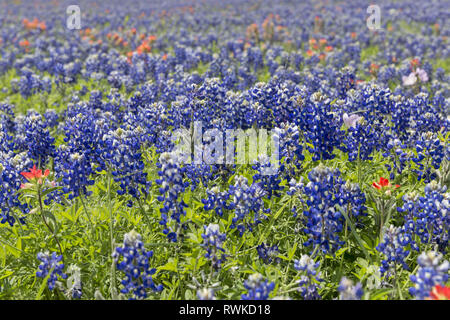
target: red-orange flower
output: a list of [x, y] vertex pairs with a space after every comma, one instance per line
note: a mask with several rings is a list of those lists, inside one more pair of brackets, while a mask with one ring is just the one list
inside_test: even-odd
[[420, 62], [419, 59], [415, 58], [416, 59], [412, 59], [410, 62], [412, 70], [413, 69], [414, 69], [419, 66], [420, 66]]
[[19, 44], [20, 46], [24, 47], [28, 47], [30, 45], [29, 41], [25, 39], [25, 40], [20, 41]]
[[[388, 179], [386, 179], [382, 177], [380, 177], [380, 179], [378, 183], [373, 181], [372, 186], [375, 188], [379, 190], [380, 190], [385, 187], [390, 187], [391, 185]], [[396, 184], [395, 187], [396, 188], [400, 187], [401, 186]]]
[[428, 300], [450, 300], [450, 286], [448, 287], [444, 287], [440, 285], [436, 285], [432, 290], [430, 293], [430, 298], [429, 296]]
[[47, 177], [50, 173], [51, 172], [47, 169], [43, 174], [42, 171], [43, 170], [37, 170], [36, 166], [34, 165], [32, 169], [31, 168], [29, 172], [21, 172], [21, 175], [25, 177], [28, 181], [41, 181], [41, 179]]

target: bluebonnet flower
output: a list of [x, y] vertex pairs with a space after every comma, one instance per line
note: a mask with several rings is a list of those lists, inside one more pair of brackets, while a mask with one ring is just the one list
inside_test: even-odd
[[17, 128], [17, 134], [22, 136], [22, 140], [30, 159], [39, 164], [39, 167], [45, 167], [52, 156], [53, 158], [55, 151], [55, 146], [54, 144], [55, 140], [48, 131], [46, 123], [41, 115], [36, 112], [29, 111], [27, 115], [24, 119], [23, 124]]
[[165, 147], [165, 144], [169, 144], [169, 141], [163, 141], [164, 136], [160, 133], [167, 129], [172, 122], [172, 121], [167, 114], [166, 106], [160, 102], [156, 103], [151, 101], [154, 100], [149, 97], [152, 92], [144, 87], [142, 94], [139, 90], [128, 102], [127, 107], [128, 112], [124, 116], [124, 125], [128, 125], [134, 128], [140, 127], [141, 129], [140, 138], [144, 146], [151, 146], [155, 145], [158, 153], [162, 153], [164, 151], [169, 151], [169, 145]]
[[303, 177], [301, 177], [299, 182], [297, 182], [293, 177], [289, 182], [289, 188], [286, 192], [286, 194], [292, 197], [293, 204], [291, 209], [294, 219], [298, 217], [297, 207], [299, 205], [303, 206], [305, 204], [305, 200], [301, 197], [302, 191], [304, 190]]
[[268, 244], [267, 246], [264, 242], [257, 246], [257, 251], [260, 259], [262, 259], [265, 264], [269, 264], [273, 262], [279, 263], [281, 260], [276, 256], [279, 254], [279, 250], [277, 245], [269, 246]]
[[163, 206], [160, 210], [161, 216], [160, 224], [164, 226], [163, 233], [167, 235], [168, 239], [173, 242], [177, 242], [177, 237], [181, 227], [181, 216], [186, 214], [185, 209], [187, 206], [182, 197], [183, 193], [188, 186], [188, 183], [183, 181], [184, 168], [180, 165], [178, 156], [175, 152], [169, 153], [166, 152], [161, 154], [158, 165], [161, 169], [158, 173], [160, 178], [155, 181], [160, 186], [159, 191], [161, 195], [158, 197], [158, 201], [163, 202]]
[[337, 83], [337, 88], [340, 98], [345, 98], [348, 90], [353, 89], [355, 88], [356, 80], [355, 70], [352, 67], [348, 66], [341, 69], [338, 74]]
[[101, 113], [91, 109], [87, 104], [69, 104], [66, 114], [66, 120], [64, 123], [63, 127], [65, 134], [64, 141], [69, 148], [70, 153], [77, 153], [84, 154], [90, 162], [96, 165], [99, 171], [106, 169], [105, 164], [105, 160], [102, 156], [104, 144], [103, 141], [103, 136], [111, 130], [112, 116], [110, 112]]
[[[25, 154], [9, 154], [7, 155], [0, 152], [0, 223], [7, 223], [12, 227], [17, 220], [16, 216], [21, 224], [25, 223], [25, 219], [23, 215], [29, 213], [29, 208], [27, 204], [20, 201], [18, 192], [23, 182], [20, 172], [30, 164], [30, 162]], [[18, 212], [22, 212], [19, 216]]]
[[206, 190], [207, 195], [207, 199], [203, 199], [201, 200], [204, 205], [204, 210], [208, 211], [214, 209], [216, 213], [217, 214], [221, 217], [222, 217], [224, 213], [224, 209], [230, 209], [230, 208], [227, 203], [228, 200], [230, 196], [227, 191], [221, 192], [217, 186], [215, 186], [211, 188]]
[[379, 148], [379, 140], [380, 138], [378, 132], [371, 125], [364, 121], [360, 120], [364, 123], [359, 122], [353, 127], [348, 128], [348, 132], [343, 141], [343, 149], [348, 155], [348, 161], [354, 161], [358, 159], [363, 160], [372, 160], [371, 154]]
[[410, 167], [410, 161], [409, 161], [412, 156], [409, 151], [406, 150], [408, 146], [403, 143], [399, 139], [395, 138], [396, 139], [390, 139], [386, 145], [383, 155], [383, 157], [388, 158], [389, 162], [385, 164], [386, 168], [390, 173], [390, 179], [394, 180], [397, 174], [401, 174], [406, 169]]
[[10, 154], [14, 149], [14, 142], [13, 137], [8, 131], [4, 122], [0, 122], [0, 152], [4, 154]]
[[4, 131], [8, 133], [13, 133], [15, 130], [15, 124], [14, 120], [15, 116], [14, 112], [15, 106], [11, 104], [7, 103], [4, 103], [0, 104], [0, 123], [2, 127], [2, 131]]
[[270, 209], [265, 209], [264, 206], [263, 198], [267, 193], [262, 189], [258, 183], [254, 183], [249, 186], [247, 178], [240, 176], [235, 176], [235, 185], [231, 185], [228, 192], [232, 201], [229, 206], [231, 210], [234, 210], [234, 216], [232, 219], [231, 229], [235, 228], [239, 231], [239, 235], [242, 236], [246, 230], [252, 231], [255, 226], [261, 223], [262, 219], [266, 219], [265, 213], [268, 213]]
[[307, 220], [304, 231], [308, 234], [309, 238], [305, 245], [319, 245], [323, 252], [332, 252], [340, 247], [343, 243], [338, 234], [343, 230], [344, 218], [340, 211], [340, 209], [349, 211], [349, 215], [357, 216], [364, 215], [365, 209], [363, 205], [365, 201], [364, 195], [357, 187], [350, 184], [345, 184], [340, 177], [340, 171], [331, 169], [321, 164], [308, 173], [308, 177], [310, 181], [304, 188], [304, 193], [306, 197], [307, 210], [302, 213]]
[[267, 300], [271, 292], [276, 287], [274, 282], [269, 283], [268, 280], [264, 280], [263, 275], [256, 273], [249, 276], [248, 280], [244, 281], [244, 287], [249, 291], [245, 294], [242, 294], [241, 297], [242, 300]]
[[113, 257], [116, 263], [118, 270], [124, 272], [124, 278], [121, 282], [124, 287], [121, 291], [123, 294], [132, 293], [132, 299], [143, 299], [148, 297], [148, 288], [155, 292], [159, 292], [163, 289], [162, 285], [155, 286], [152, 276], [156, 273], [156, 268], [151, 268], [149, 260], [153, 255], [153, 251], [149, 251], [145, 250], [143, 243], [141, 239], [141, 235], [133, 230], [124, 236], [123, 246], [116, 248]]
[[339, 197], [339, 205], [344, 209], [348, 211], [349, 216], [353, 218], [356, 223], [358, 223], [358, 218], [362, 217], [367, 215], [367, 207], [365, 206], [366, 200], [365, 194], [361, 190], [358, 183], [351, 183], [348, 181], [345, 183], [340, 185], [338, 193]]
[[341, 143], [344, 131], [340, 130], [342, 122], [339, 116], [332, 111], [330, 102], [321, 92], [317, 92], [311, 95], [310, 100], [301, 110], [299, 127], [304, 131], [304, 135], [306, 140], [308, 149], [312, 155], [312, 160], [315, 161], [322, 159], [323, 160], [329, 160], [335, 157], [333, 153], [335, 147], [339, 147]]
[[63, 186], [62, 191], [67, 194], [69, 194], [69, 199], [73, 199], [73, 198], [86, 195], [87, 196], [92, 193], [87, 191], [87, 186], [94, 184], [94, 180], [89, 177], [95, 172], [95, 170], [86, 155], [78, 152], [70, 153], [69, 147], [65, 145], [61, 145], [58, 149], [55, 156], [56, 166], [55, 170], [62, 179]]
[[52, 128], [57, 126], [58, 125], [59, 117], [55, 110], [49, 109], [48, 108], [44, 114], [44, 117], [47, 129], [48, 128]]
[[340, 294], [339, 299], [342, 300], [361, 300], [362, 294], [363, 296], [363, 291], [361, 283], [357, 283], [355, 286], [352, 281], [344, 276], [340, 281], [339, 285], [338, 290]]
[[252, 168], [257, 171], [253, 178], [254, 183], [258, 183], [266, 193], [268, 199], [271, 199], [272, 195], [279, 197], [280, 193], [279, 191], [283, 190], [280, 177], [278, 173], [279, 167], [266, 155], [260, 155], [253, 165]]
[[51, 90], [51, 81], [49, 77], [45, 77], [41, 79], [39, 75], [34, 74], [33, 71], [26, 67], [21, 69], [21, 76], [19, 80], [11, 83], [12, 88], [14, 92], [20, 92], [21, 95], [26, 98], [36, 93], [43, 91], [50, 92]]
[[320, 267], [320, 262], [315, 262], [310, 256], [306, 255], [301, 255], [300, 260], [294, 260], [294, 268], [298, 271], [303, 272], [298, 282], [300, 287], [299, 290], [302, 296], [306, 300], [318, 300], [321, 298], [318, 292], [319, 287], [318, 283], [324, 281], [321, 277], [321, 273], [316, 270]]
[[413, 171], [417, 173], [419, 181], [423, 179], [425, 183], [429, 183], [432, 180], [436, 179], [437, 175], [435, 171], [439, 169], [442, 161], [444, 159], [445, 153], [444, 147], [441, 143], [436, 133], [428, 132], [422, 134], [416, 142], [415, 148], [418, 156], [412, 157], [412, 161], [416, 164], [417, 168], [413, 168]]
[[449, 214], [450, 206], [450, 197], [445, 186], [441, 187], [437, 182], [433, 181], [425, 186], [425, 197], [420, 197], [415, 194], [408, 194], [403, 196], [403, 206], [396, 209], [405, 215], [405, 227], [411, 235], [417, 235], [423, 245], [436, 244], [442, 253], [446, 253], [448, 247], [450, 224], [450, 218]]
[[[116, 192], [120, 195], [127, 193], [139, 200], [147, 195], [150, 183], [147, 179], [147, 174], [144, 170], [144, 163], [142, 158], [141, 143], [140, 136], [142, 132], [140, 126], [132, 130], [131, 128], [119, 129], [111, 131], [103, 137], [104, 149], [104, 156], [108, 163], [108, 170], [110, 170], [115, 182], [120, 183], [120, 189]], [[130, 207], [133, 205], [131, 200], [126, 203]]]
[[215, 270], [220, 269], [221, 264], [226, 260], [225, 249], [223, 248], [223, 244], [226, 239], [226, 233], [220, 233], [220, 229], [219, 225], [215, 224], [209, 224], [208, 226], [204, 226], [205, 232], [202, 234], [203, 242], [201, 245], [207, 252], [205, 255], [206, 258], [211, 260], [212, 266]]
[[283, 174], [291, 178], [297, 176], [298, 171], [301, 169], [304, 158], [303, 151], [303, 145], [302, 136], [300, 136], [299, 127], [291, 123], [285, 123], [273, 129], [274, 133], [273, 139], [277, 139], [279, 146], [279, 157], [281, 164], [279, 169], [280, 173], [278, 174]]
[[214, 166], [206, 164], [185, 164], [185, 173], [186, 177], [190, 180], [191, 190], [194, 191], [201, 182], [203, 186], [207, 186], [209, 181], [213, 179], [215, 170]]
[[445, 285], [450, 275], [448, 275], [450, 267], [449, 261], [443, 260], [443, 254], [432, 251], [421, 253], [417, 260], [419, 267], [416, 275], [411, 275], [410, 279], [415, 285], [409, 289], [410, 294], [414, 296], [417, 299], [423, 300], [428, 297], [429, 297], [430, 293], [435, 285]]
[[381, 261], [382, 266], [380, 268], [381, 275], [385, 275], [389, 278], [395, 273], [398, 265], [402, 266], [404, 269], [409, 270], [409, 268], [405, 261], [410, 251], [409, 248], [412, 242], [412, 238], [410, 234], [403, 228], [390, 225], [384, 232], [383, 240], [376, 248], [379, 252], [383, 254], [386, 258]]
[[67, 275], [63, 272], [64, 266], [62, 262], [62, 255], [57, 256], [54, 251], [51, 255], [47, 252], [43, 253], [41, 252], [37, 254], [37, 258], [41, 263], [38, 268], [40, 269], [36, 272], [36, 276], [42, 278], [46, 278], [49, 273], [51, 273], [47, 281], [48, 287], [52, 291], [55, 287], [57, 279], [58, 281], [58, 276], [63, 279], [67, 279]]

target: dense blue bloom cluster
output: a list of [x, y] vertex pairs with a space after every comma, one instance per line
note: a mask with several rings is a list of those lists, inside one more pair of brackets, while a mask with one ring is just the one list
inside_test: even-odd
[[215, 224], [209, 224], [208, 226], [204, 226], [205, 232], [202, 234], [203, 242], [201, 245], [207, 252], [204, 256], [211, 261], [212, 267], [216, 270], [220, 269], [221, 264], [226, 261], [225, 249], [223, 248], [223, 244], [226, 239], [226, 233], [220, 233], [220, 229], [219, 225]]
[[321, 92], [316, 92], [310, 96], [310, 101], [306, 102], [304, 106], [301, 107], [301, 117], [297, 118], [302, 121], [298, 125], [304, 132], [305, 140], [310, 144], [307, 144], [307, 149], [311, 152], [313, 161], [334, 159], [335, 155], [333, 152], [335, 147], [340, 147], [344, 131], [340, 130], [342, 123], [340, 117], [333, 111], [330, 99], [325, 97]]
[[132, 299], [145, 299], [148, 295], [148, 288], [155, 292], [159, 292], [163, 290], [163, 285], [156, 286], [151, 275], [155, 275], [156, 269], [150, 267], [150, 259], [153, 255], [153, 251], [146, 251], [141, 240], [141, 236], [133, 230], [124, 236], [123, 246], [116, 248], [113, 257], [116, 263], [118, 270], [124, 272], [124, 278], [121, 283], [125, 287], [120, 291], [123, 293], [132, 293]]
[[20, 201], [18, 191], [23, 181], [20, 173], [25, 167], [29, 166], [30, 162], [25, 154], [5, 154], [0, 152], [0, 223], [7, 223], [11, 226], [13, 226], [17, 219], [21, 223], [25, 223], [24, 217], [22, 215], [29, 212], [29, 208], [27, 204]]
[[281, 126], [274, 129], [275, 138], [278, 139], [279, 145], [279, 158], [283, 164], [280, 169], [281, 172], [285, 171], [287, 176], [292, 178], [296, 176], [296, 170], [300, 170], [304, 159], [302, 138], [300, 135], [299, 127], [291, 123], [284, 123], [286, 124], [281, 124]]
[[415, 194], [408, 194], [403, 196], [403, 206], [398, 208], [398, 211], [404, 214], [405, 224], [405, 228], [412, 236], [417, 235], [422, 245], [426, 245], [435, 244], [442, 253], [446, 253], [448, 249], [448, 245], [450, 228], [450, 218], [449, 213], [450, 209], [449, 196], [446, 186], [442, 187], [434, 181], [425, 186], [425, 196], [422, 197]]
[[67, 111], [67, 116], [66, 120], [61, 126], [65, 133], [64, 144], [60, 145], [56, 151], [55, 160], [55, 170], [56, 176], [62, 180], [62, 192], [69, 195], [69, 199], [81, 196], [87, 196], [91, 194], [86, 188], [94, 183], [92, 175], [104, 168], [105, 164], [104, 153], [102, 149], [103, 143], [103, 137], [108, 131], [108, 126], [106, 121], [91, 111], [87, 105], [81, 105], [70, 105]]
[[308, 234], [309, 238], [305, 245], [319, 246], [323, 252], [332, 252], [340, 247], [343, 243], [339, 235], [343, 229], [345, 220], [340, 210], [344, 210], [348, 211], [349, 215], [355, 216], [364, 215], [365, 211], [365, 197], [357, 185], [345, 184], [340, 177], [340, 172], [337, 170], [333, 170], [322, 165], [311, 170], [308, 175], [310, 181], [304, 188], [304, 193], [306, 196], [306, 204], [308, 208], [303, 213], [307, 220], [304, 230], [304, 232]]
[[280, 196], [280, 191], [284, 188], [280, 186], [281, 180], [280, 176], [278, 172], [279, 168], [274, 164], [268, 156], [259, 156], [252, 167], [252, 168], [258, 172], [252, 177], [254, 182], [259, 184], [266, 193], [268, 199], [271, 199], [272, 195], [276, 196]]
[[241, 236], [243, 235], [246, 230], [252, 231], [255, 226], [262, 222], [266, 217], [265, 213], [268, 213], [270, 209], [265, 209], [263, 199], [266, 193], [258, 183], [248, 184], [248, 180], [242, 176], [235, 176], [235, 185], [230, 185], [228, 192], [231, 200], [230, 209], [234, 211], [234, 216], [232, 219], [231, 229], [236, 228]]
[[48, 130], [47, 125], [42, 116], [36, 112], [30, 111], [24, 119], [20, 126], [18, 126], [17, 131], [18, 139], [24, 150], [26, 150], [30, 159], [39, 164], [40, 167], [44, 167], [55, 154], [55, 148], [54, 144], [55, 140], [50, 134]]
[[412, 238], [409, 233], [404, 231], [404, 228], [391, 225], [385, 230], [383, 240], [376, 248], [379, 252], [385, 255], [385, 259], [381, 260], [382, 266], [380, 267], [380, 271], [382, 275], [386, 275], [388, 278], [392, 276], [392, 273], [395, 273], [398, 265], [402, 266], [404, 269], [409, 270], [409, 268], [405, 261], [410, 251], [409, 248], [412, 243]]
[[221, 217], [222, 217], [224, 213], [224, 209], [230, 209], [230, 208], [227, 203], [228, 199], [229, 199], [229, 195], [227, 191], [223, 192], [220, 192], [219, 188], [216, 186], [206, 190], [207, 195], [207, 199], [202, 199], [202, 203], [204, 204], [204, 209], [206, 210], [210, 210], [214, 209], [216, 213], [217, 214]]
[[365, 206], [366, 200], [365, 194], [362, 191], [357, 183], [351, 183], [347, 181], [346, 183], [340, 185], [339, 192], [339, 204], [342, 208], [346, 210], [350, 217], [354, 219], [358, 224], [358, 218], [362, 217], [367, 215], [367, 207]]
[[445, 285], [448, 280], [449, 276], [450, 263], [446, 260], [443, 260], [443, 254], [432, 251], [424, 252], [418, 257], [417, 261], [419, 268], [416, 275], [410, 275], [410, 280], [414, 283], [414, 287], [409, 288], [409, 292], [417, 299], [423, 300], [428, 297], [429, 297], [430, 293], [435, 285]]
[[52, 87], [51, 79], [47, 76], [41, 77], [28, 68], [23, 68], [21, 71], [21, 76], [19, 80], [15, 79], [11, 84], [13, 92], [20, 92], [21, 95], [26, 98], [32, 95], [43, 91], [46, 92], [50, 92]]
[[415, 146], [417, 155], [418, 156], [412, 157], [412, 161], [416, 164], [417, 168], [412, 169], [418, 174], [418, 179], [419, 181], [423, 179], [426, 184], [437, 177], [435, 170], [439, 169], [442, 161], [444, 159], [445, 153], [444, 147], [435, 133], [430, 132], [422, 133], [422, 134], [416, 142]]
[[407, 145], [403, 143], [398, 139], [390, 139], [386, 145], [385, 151], [383, 154], [384, 157], [389, 159], [391, 161], [385, 165], [387, 169], [390, 173], [390, 179], [393, 180], [396, 176], [396, 174], [401, 174], [405, 169], [410, 167], [410, 157], [411, 157], [410, 153], [406, 151]]
[[240, 176], [235, 176], [235, 183], [230, 186], [228, 190], [220, 192], [217, 186], [207, 190], [208, 199], [202, 199], [205, 211], [214, 209], [218, 215], [222, 216], [224, 214], [224, 210], [233, 212], [234, 214], [230, 228], [232, 229], [236, 228], [239, 232], [239, 235], [242, 236], [246, 230], [252, 231], [255, 226], [262, 222], [263, 219], [266, 219], [266, 213], [270, 212], [268, 208], [264, 208], [263, 198], [266, 194], [266, 191], [261, 187], [259, 181], [249, 186], [247, 178]]
[[366, 123], [357, 123], [354, 127], [350, 127], [343, 141], [343, 148], [346, 153], [348, 153], [348, 161], [354, 161], [358, 159], [363, 160], [372, 160], [371, 154], [374, 150], [379, 149], [379, 134], [370, 124]]
[[[108, 167], [114, 179], [120, 185], [120, 189], [117, 194], [122, 195], [126, 193], [139, 200], [143, 196], [147, 195], [150, 184], [147, 180], [147, 174], [144, 170], [144, 163], [142, 158], [141, 143], [140, 138], [143, 130], [139, 127], [133, 130], [130, 128], [123, 129], [119, 128], [103, 136], [104, 150], [104, 158], [107, 159]], [[131, 199], [126, 205], [132, 206]]]
[[[204, 227], [200, 247], [211, 262], [211, 271], [224, 269], [226, 252], [249, 252], [249, 259], [262, 259], [252, 267], [262, 267], [267, 275], [285, 255], [292, 236], [302, 244], [301, 258], [295, 262], [303, 299], [319, 299], [319, 264], [303, 250], [331, 256], [348, 242], [341, 266], [359, 252], [360, 238], [352, 246], [354, 225], [366, 244], [373, 247], [373, 219], [367, 218], [368, 212], [387, 216], [374, 222], [391, 226], [381, 232], [378, 253], [382, 259], [381, 272], [387, 280], [410, 265], [411, 258], [430, 247], [447, 255], [449, 231], [450, 127], [450, 78], [446, 64], [450, 56], [446, 1], [378, 1], [384, 13], [379, 32], [367, 32], [365, 1], [338, 2], [328, 1], [213, 0], [204, 2], [172, 0], [156, 1], [134, 0], [132, 7], [121, 0], [98, 1], [92, 11], [88, 0], [78, 0], [82, 13], [82, 30], [66, 32], [60, 6], [51, 1], [37, 0], [31, 4], [24, 1], [7, 1], [0, 13], [0, 84], [0, 146], [0, 220], [8, 236], [9, 226], [35, 220], [26, 214], [40, 210], [29, 190], [21, 190], [22, 173], [36, 163], [38, 168], [51, 170], [56, 190], [44, 196], [45, 205], [57, 198], [58, 202], [47, 210], [77, 210], [78, 204], [94, 194], [93, 205], [104, 194], [104, 177], [108, 178], [108, 191], [117, 190], [115, 205], [127, 204], [128, 208], [119, 208], [128, 218], [136, 213], [131, 208], [137, 204], [143, 213], [154, 214], [156, 194], [162, 237], [174, 242], [180, 257], [178, 267], [185, 268], [187, 228], [194, 234]], [[270, 157], [279, 151], [279, 165], [270, 162], [258, 140], [258, 159], [249, 165], [204, 161], [219, 141], [202, 133], [199, 146], [192, 139], [191, 150], [201, 148], [203, 163], [184, 163], [176, 150], [178, 129], [190, 136], [199, 121], [205, 130], [216, 129], [222, 139], [230, 129], [249, 134], [270, 132], [279, 147], [270, 148]], [[163, 289], [153, 283], [149, 259], [153, 254], [145, 250], [139, 235], [131, 231], [114, 254], [119, 269], [125, 273], [123, 293], [131, 293], [134, 298], [145, 298], [148, 291]], [[433, 272], [422, 256], [413, 294], [422, 298], [436, 280]], [[268, 298], [275, 285], [254, 274], [244, 285], [249, 291], [243, 298]], [[76, 299], [94, 290], [82, 287], [79, 268], [72, 268], [65, 295]], [[393, 186], [366, 196], [373, 175], [387, 175], [402, 187], [392, 194]], [[61, 273], [52, 276], [51, 290], [63, 275], [58, 256], [40, 254], [42, 278], [53, 263]], [[338, 289], [341, 299], [360, 299], [362, 288], [343, 277]], [[196, 285], [198, 299], [213, 299], [217, 286]], [[234, 246], [234, 237], [242, 237], [242, 249]], [[250, 138], [243, 149], [255, 150]], [[153, 230], [151, 216], [144, 226]], [[271, 221], [267, 221], [272, 208], [276, 213]], [[38, 192], [49, 191], [48, 184]], [[372, 248], [367, 255], [378, 255]], [[175, 295], [188, 293], [176, 289]], [[359, 184], [351, 183], [356, 175]], [[74, 247], [73, 257], [80, 256]]]
[[347, 91], [356, 87], [356, 77], [354, 68], [348, 66], [343, 68], [339, 71], [339, 73], [337, 79], [337, 88], [340, 98], [345, 98], [347, 94]]
[[36, 272], [36, 276], [42, 278], [46, 278], [50, 272], [50, 275], [47, 281], [48, 287], [51, 291], [55, 288], [56, 282], [58, 279], [58, 275], [62, 279], [66, 279], [67, 275], [63, 271], [65, 265], [61, 262], [62, 258], [61, 254], [58, 257], [54, 251], [51, 255], [47, 252], [45, 253], [39, 252], [37, 258], [41, 263], [38, 268], [40, 269]]
[[62, 180], [63, 186], [62, 191], [67, 194], [70, 199], [84, 195], [88, 196], [92, 193], [87, 191], [87, 186], [94, 184], [94, 180], [90, 178], [91, 174], [95, 171], [85, 154], [76, 152], [71, 153], [66, 145], [61, 145], [57, 151], [56, 159], [59, 160], [56, 169], [59, 176], [62, 176]]
[[310, 256], [306, 255], [302, 255], [299, 260], [294, 260], [294, 268], [298, 271], [303, 272], [298, 282], [300, 287], [299, 290], [302, 296], [306, 300], [318, 300], [321, 298], [318, 292], [319, 287], [318, 283], [324, 280], [321, 277], [321, 273], [316, 270], [320, 267], [320, 262], [315, 262]]
[[160, 178], [155, 181], [160, 186], [159, 191], [161, 195], [158, 197], [158, 201], [163, 202], [163, 206], [160, 210], [161, 216], [160, 224], [164, 226], [163, 232], [167, 235], [168, 239], [173, 242], [177, 242], [177, 237], [181, 227], [181, 216], [186, 214], [185, 209], [187, 206], [182, 197], [184, 191], [188, 187], [189, 183], [183, 181], [183, 175], [185, 170], [179, 162], [179, 156], [175, 153], [169, 153], [165, 152], [160, 155], [160, 160], [159, 165], [161, 169], [157, 172]]
[[340, 282], [338, 288], [338, 290], [340, 294], [339, 299], [342, 300], [360, 300], [364, 292], [363, 291], [361, 283], [358, 283], [354, 286], [353, 281], [345, 277], [343, 277]]
[[7, 103], [3, 103], [1, 104], [0, 105], [0, 124], [2, 128], [1, 132], [2, 131], [6, 132], [11, 133], [15, 131], [15, 125], [14, 120], [15, 114], [14, 112], [15, 106], [11, 104]]
[[279, 257], [277, 257], [279, 253], [279, 249], [277, 245], [270, 246], [266, 244], [264, 242], [257, 246], [257, 250], [259, 257], [265, 264], [269, 264], [273, 262], [279, 263], [281, 261]]
[[151, 90], [143, 86], [142, 91], [137, 91], [133, 97], [131, 97], [127, 103], [127, 112], [124, 116], [124, 124], [137, 128], [139, 127], [140, 134], [140, 138], [144, 146], [150, 146], [155, 145], [157, 149], [157, 152], [169, 151], [169, 141], [165, 141], [161, 132], [165, 130], [168, 125], [172, 123], [167, 114], [166, 106], [160, 102], [153, 102]]
[[245, 294], [242, 294], [241, 297], [242, 300], [267, 300], [271, 292], [276, 287], [274, 282], [269, 283], [268, 280], [264, 280], [263, 275], [256, 273], [249, 276], [248, 280], [244, 281], [244, 287], [249, 291]]
[[45, 121], [47, 129], [48, 128], [52, 128], [56, 127], [59, 123], [59, 116], [57, 112], [55, 110], [51, 109], [47, 109], [43, 116], [44, 116]]

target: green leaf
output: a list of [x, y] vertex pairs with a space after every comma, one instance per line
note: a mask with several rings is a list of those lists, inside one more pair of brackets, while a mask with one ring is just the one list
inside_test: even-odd
[[346, 211], [343, 208], [339, 207], [339, 208], [341, 212], [344, 216], [347, 222], [351, 229], [351, 231], [353, 235], [357, 241], [359, 245], [359, 246], [366, 256], [367, 260], [368, 260], [372, 261], [371, 257], [366, 248], [363, 242], [359, 236], [351, 220], [348, 216]]
[[47, 285], [47, 282], [50, 277], [51, 274], [53, 270], [52, 268], [48, 273], [46, 277], [43, 279], [37, 294], [35, 298], [35, 300], [40, 300], [43, 293]]
[[177, 261], [175, 260], [173, 260], [166, 263], [166, 264], [157, 268], [159, 270], [157, 271], [165, 270], [169, 271], [178, 272]]

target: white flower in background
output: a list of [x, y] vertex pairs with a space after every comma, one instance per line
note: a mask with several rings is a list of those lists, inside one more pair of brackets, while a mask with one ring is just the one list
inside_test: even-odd
[[68, 293], [73, 299], [77, 299], [81, 298], [82, 294], [81, 273], [81, 271], [79, 267], [75, 265], [70, 265], [67, 271], [70, 275], [67, 280], [67, 283]]
[[418, 68], [416, 70], [416, 74], [417, 74], [421, 82], [427, 82], [429, 79], [426, 71], [422, 69]]
[[344, 123], [348, 128], [352, 127], [356, 127], [356, 125], [362, 118], [362, 117], [355, 114], [350, 115], [350, 116], [346, 113], [344, 113], [343, 118]]
[[403, 85], [406, 86], [410, 86], [414, 85], [417, 81], [417, 78], [415, 73], [413, 72], [408, 76], [402, 76]]

